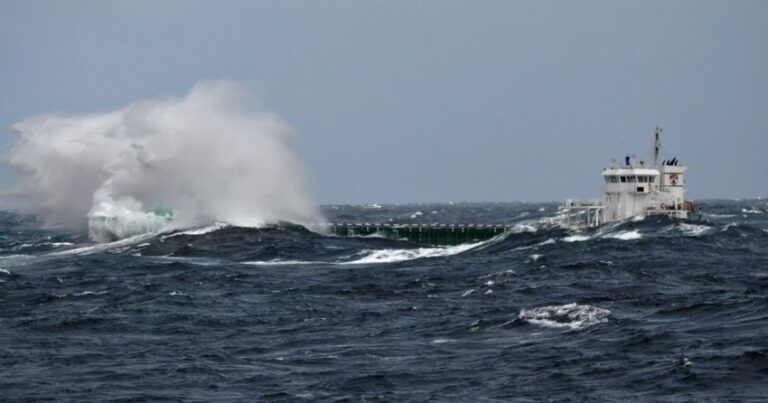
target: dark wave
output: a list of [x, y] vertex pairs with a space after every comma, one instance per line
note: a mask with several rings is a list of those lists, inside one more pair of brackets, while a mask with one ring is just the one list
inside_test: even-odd
[[430, 248], [399, 240], [370, 237], [348, 238], [330, 236], [288, 223], [260, 228], [219, 227], [173, 231], [110, 244], [93, 244], [84, 234], [42, 228], [36, 220], [6, 212], [0, 215], [0, 365], [4, 369], [0, 384], [4, 400], [208, 400], [561, 401], [760, 401], [768, 392], [767, 328], [768, 314], [768, 205], [763, 201], [704, 201], [702, 221], [676, 221], [661, 217], [631, 220], [586, 231], [553, 226], [554, 204], [501, 204], [328, 206], [325, 213], [331, 221], [490, 223], [519, 224], [519, 230], [472, 247]]

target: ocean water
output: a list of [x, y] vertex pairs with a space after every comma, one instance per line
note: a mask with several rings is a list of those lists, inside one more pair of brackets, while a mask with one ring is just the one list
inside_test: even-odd
[[325, 206], [324, 211], [330, 222], [516, 223], [518, 231], [483, 243], [436, 249], [378, 237], [344, 238], [326, 236], [289, 224], [260, 229], [217, 226], [140, 236], [108, 244], [93, 244], [85, 234], [43, 228], [34, 218], [0, 212], [0, 401], [745, 401], [768, 400], [768, 203], [764, 200], [704, 201], [702, 221], [682, 222], [659, 217], [625, 222], [583, 232], [554, 226], [555, 204], [468, 204]]

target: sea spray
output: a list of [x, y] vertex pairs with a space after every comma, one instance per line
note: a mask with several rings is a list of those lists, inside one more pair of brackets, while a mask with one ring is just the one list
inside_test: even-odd
[[23, 195], [23, 202], [15, 207], [36, 215], [50, 225], [82, 228], [87, 225], [94, 240], [107, 241], [168, 227], [190, 227], [225, 222], [240, 226], [256, 226], [283, 221], [304, 224], [322, 222], [321, 217], [307, 191], [305, 173], [293, 146], [294, 134], [290, 126], [276, 115], [259, 110], [242, 86], [229, 82], [202, 82], [195, 85], [186, 97], [179, 99], [170, 97], [139, 101], [112, 112], [82, 115], [45, 115], [26, 118], [13, 127], [19, 136], [6, 154], [6, 162], [20, 174], [22, 181], [15, 193]]

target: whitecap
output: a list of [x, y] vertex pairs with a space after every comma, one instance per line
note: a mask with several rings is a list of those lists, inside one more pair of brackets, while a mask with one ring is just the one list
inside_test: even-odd
[[573, 235], [566, 237], [562, 239], [564, 242], [570, 242], [568, 243], [575, 242], [579, 242], [586, 241], [590, 239], [590, 237], [585, 235], [580, 235], [576, 234], [578, 235]]
[[369, 250], [363, 251], [366, 255], [356, 260], [340, 263], [354, 265], [358, 264], [387, 263], [398, 262], [426, 258], [441, 257], [455, 255], [474, 248], [481, 243], [474, 244], [465, 244], [449, 247], [424, 248], [408, 249], [391, 249]]
[[516, 274], [515, 270], [508, 269], [507, 270], [495, 272], [483, 275], [479, 277], [479, 278], [483, 279], [491, 277], [499, 277], [503, 276]]
[[574, 303], [563, 305], [546, 306], [529, 309], [521, 309], [518, 318], [529, 323], [546, 327], [559, 328], [568, 328], [572, 330], [577, 330], [602, 323], [606, 323], [611, 311], [587, 305], [581, 305]]
[[641, 233], [637, 230], [630, 231], [619, 231], [621, 232], [607, 234], [602, 237], [606, 238], [616, 239], [623, 240], [635, 240], [643, 238]]
[[476, 247], [484, 243], [477, 243], [473, 244], [465, 244], [449, 247], [419, 248], [411, 249], [393, 249], [363, 250], [361, 253], [362, 257], [355, 260], [343, 262], [332, 262], [289, 260], [251, 261], [246, 261], [240, 262], [241, 264], [262, 266], [279, 265], [295, 265], [318, 264], [347, 265], [379, 264], [384, 263], [391, 263], [426, 258], [442, 257], [454, 255], [467, 251]]
[[543, 246], [551, 244], [555, 244], [556, 242], [557, 241], [553, 238], [550, 238], [536, 245], [539, 246]]
[[678, 224], [678, 229], [686, 236], [690, 236], [694, 237], [702, 235], [710, 231], [713, 228], [705, 225], [699, 225], [683, 223]]
[[412, 219], [418, 218], [424, 214], [422, 211], [416, 211], [409, 217]]
[[0, 273], [3, 273], [7, 275], [11, 275], [11, 272], [6, 269], [0, 268]]
[[529, 224], [515, 224], [512, 228], [507, 230], [508, 231], [505, 232], [514, 234], [527, 233], [535, 233], [539, 230], [533, 225]]
[[462, 297], [465, 297], [470, 295], [476, 291], [474, 289], [470, 289], [466, 291], [462, 294]]
[[42, 247], [49, 246], [55, 248], [63, 246], [69, 246], [74, 245], [73, 243], [69, 242], [44, 242], [36, 244], [25, 243], [20, 245], [13, 249], [17, 250], [30, 248], [37, 247]]
[[192, 235], [192, 236], [208, 234], [230, 226], [230, 224], [226, 223], [216, 223], [216, 224], [209, 226], [192, 229], [188, 230], [178, 233], [180, 235]]
[[48, 253], [47, 256], [60, 256], [77, 254], [84, 255], [109, 250], [114, 248], [127, 246], [139, 243], [153, 237], [157, 236], [160, 233], [146, 233], [122, 239], [117, 241], [106, 243], [100, 243], [82, 247]]
[[543, 257], [543, 255], [539, 254], [534, 254], [530, 256], [531, 262], [535, 262], [537, 261]]
[[749, 214], [760, 214], [764, 213], [760, 210], [755, 208], [748, 209], [742, 208], [742, 213]]

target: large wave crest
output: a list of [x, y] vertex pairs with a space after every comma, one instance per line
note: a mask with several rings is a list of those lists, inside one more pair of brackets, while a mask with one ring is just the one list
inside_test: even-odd
[[172, 226], [177, 228], [211, 224], [218, 221], [249, 227], [284, 221], [305, 225], [320, 222], [321, 217], [307, 191], [305, 174], [294, 148], [294, 135], [290, 126], [278, 116], [259, 110], [242, 86], [229, 82], [200, 82], [183, 98], [165, 98], [139, 101], [112, 112], [86, 115], [46, 115], [27, 118], [13, 126], [18, 137], [6, 156], [6, 162], [21, 175], [22, 181], [17, 191], [24, 201], [15, 207], [37, 215], [49, 225], [76, 227], [88, 226], [93, 240], [106, 241]]

